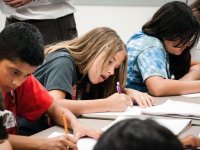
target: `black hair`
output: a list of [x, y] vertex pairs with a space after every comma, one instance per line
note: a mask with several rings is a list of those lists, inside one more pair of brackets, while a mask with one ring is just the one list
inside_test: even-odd
[[33, 66], [37, 66], [43, 63], [44, 57], [44, 45], [42, 36], [38, 29], [32, 25], [27, 23], [22, 22], [18, 22], [9, 25], [2, 30], [0, 34], [0, 60], [6, 59], [14, 61], [19, 60], [29, 64], [29, 65]]
[[160, 125], [154, 121], [150, 119], [145, 120], [133, 119], [128, 119], [119, 122], [105, 132], [100, 138], [94, 148], [94, 150], [148, 150], [183, 150], [182, 146], [180, 142], [176, 136], [170, 131], [166, 128]]
[[165, 40], [174, 41], [178, 41], [180, 42], [176, 45], [177, 47], [182, 46], [189, 42], [190, 42], [190, 46], [186, 47], [187, 48], [183, 51], [188, 51], [188, 52], [184, 52], [182, 53], [184, 54], [176, 56], [178, 55], [169, 54], [170, 69], [171, 73], [175, 75], [175, 79], [179, 79], [189, 71], [191, 60], [191, 55], [189, 52], [191, 48], [198, 42], [200, 31], [200, 26], [198, 21], [194, 14], [193, 15], [192, 9], [183, 2], [177, 1], [173, 1], [175, 2], [169, 2], [164, 5], [153, 15], [152, 19], [143, 26], [142, 29], [145, 34], [155, 37], [159, 39], [163, 42]]

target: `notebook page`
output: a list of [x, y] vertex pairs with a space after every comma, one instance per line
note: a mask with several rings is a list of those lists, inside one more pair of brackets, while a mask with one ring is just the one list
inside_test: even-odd
[[141, 115], [141, 108], [138, 106], [131, 106], [133, 107], [128, 107], [125, 111], [121, 112], [109, 112], [95, 113], [90, 113], [91, 117], [92, 115], [97, 116], [99, 115], [100, 116], [105, 116], [103, 115], [108, 116], [112, 116], [127, 115]]
[[[180, 133], [186, 129], [191, 126], [191, 119], [169, 119], [155, 118], [151, 118], [161, 125], [167, 128], [173, 133], [176, 135], [180, 134]], [[115, 124], [122, 120], [126, 119], [130, 119], [131, 117], [124, 116], [120, 116], [116, 118], [113, 122], [101, 129], [102, 131], [106, 131], [107, 130]]]
[[[97, 141], [98, 140], [92, 139], [94, 138], [84, 137], [86, 138], [82, 138], [78, 140], [77, 144], [78, 150], [93, 150], [93, 148], [95, 145]], [[53, 132], [47, 137], [50, 138], [51, 138], [63, 135], [66, 133], [57, 132]], [[69, 135], [74, 136], [72, 134]]]
[[152, 106], [154, 107], [146, 108], [142, 109], [142, 113], [144, 114], [157, 115], [173, 115], [188, 116], [200, 118], [200, 104], [191, 103], [187, 102], [179, 101], [175, 101], [168, 99], [166, 102], [160, 105]]

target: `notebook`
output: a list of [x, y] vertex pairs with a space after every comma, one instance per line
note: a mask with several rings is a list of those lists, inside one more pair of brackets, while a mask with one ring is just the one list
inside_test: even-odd
[[131, 106], [133, 107], [128, 107], [125, 111], [121, 112], [109, 112], [97, 113], [83, 114], [84, 117], [98, 118], [113, 119], [114, 119], [120, 115], [129, 116], [135, 115], [136, 116], [141, 115], [141, 107], [137, 106]]
[[194, 93], [190, 94], [185, 94], [181, 96], [187, 97], [196, 98], [196, 97], [200, 97], [200, 93]]
[[[184, 131], [191, 126], [191, 119], [180, 119], [170, 118], [172, 119], [166, 118], [168, 119], [164, 118], [165, 119], [161, 118], [150, 118], [154, 120], [161, 125], [169, 129], [173, 134], [178, 135], [182, 133]], [[102, 127], [102, 131], [106, 131], [107, 130], [111, 127], [118, 122], [122, 120], [131, 118], [132, 117], [124, 116], [120, 116], [118, 117], [111, 123], [103, 128]]]
[[[97, 142], [98, 141], [92, 138], [86, 137], [83, 138], [79, 139], [77, 143], [78, 150], [93, 150], [94, 147]], [[47, 137], [50, 138], [51, 138], [63, 135], [66, 133], [56, 132], [54, 132], [52, 133]], [[73, 136], [72, 134], [71, 136]]]
[[160, 105], [157, 105], [152, 107], [141, 109], [142, 113], [142, 114], [157, 115], [173, 116], [174, 117], [178, 116], [179, 117], [191, 118], [200, 119], [200, 104], [198, 104], [187, 102], [179, 101], [175, 101], [168, 99], [167, 101]]

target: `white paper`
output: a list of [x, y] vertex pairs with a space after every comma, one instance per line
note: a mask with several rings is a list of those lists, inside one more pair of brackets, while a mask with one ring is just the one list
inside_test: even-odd
[[[154, 120], [161, 125], [167, 128], [173, 133], [176, 135], [177, 135], [183, 131], [188, 127], [191, 125], [191, 120], [189, 119], [167, 119], [157, 118], [153, 118], [153, 120]], [[103, 128], [102, 127], [102, 131], [106, 131], [107, 130], [115, 124], [122, 120], [129, 119], [132, 117], [122, 116], [117, 117], [112, 123], [111, 123]]]
[[200, 97], [200, 93], [194, 93], [190, 94], [185, 94], [181, 96], [194, 98], [196, 97]]
[[96, 113], [91, 113], [88, 115], [94, 116], [92, 115], [97, 116], [99, 116], [97, 115], [102, 116], [112, 116], [127, 115], [141, 115], [141, 108], [138, 106], [131, 106], [133, 107], [128, 107], [125, 111], [121, 112], [110, 112]]
[[187, 102], [179, 101], [175, 101], [168, 99], [165, 103], [151, 107], [142, 109], [142, 113], [144, 114], [157, 115], [175, 115], [191, 117], [196, 117], [196, 119], [200, 119], [200, 104], [191, 103]]
[[94, 147], [97, 142], [98, 141], [92, 138], [82, 138], [80, 139], [79, 139], [77, 144], [78, 150], [93, 150]]
[[[94, 138], [84, 137], [86, 138], [82, 138], [78, 140], [77, 144], [78, 150], [93, 150], [93, 148], [95, 145], [97, 141], [98, 140], [92, 139]], [[55, 132], [51, 133], [48, 137], [49, 138], [57, 137], [58, 136], [65, 135], [65, 133], [59, 132]], [[72, 136], [74, 135], [70, 134], [68, 134]]]
[[57, 137], [58, 136], [65, 135], [65, 133], [58, 132], [54, 132], [52, 133], [47, 137], [50, 138]]

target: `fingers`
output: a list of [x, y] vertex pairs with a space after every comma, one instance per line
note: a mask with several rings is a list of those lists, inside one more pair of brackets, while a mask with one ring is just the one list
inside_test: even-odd
[[153, 106], [154, 102], [153, 98], [149, 95], [146, 93], [139, 93], [141, 94], [137, 94], [135, 97], [136, 102], [137, 102], [140, 107], [149, 107]]
[[102, 132], [98, 130], [84, 129], [84, 131], [76, 132], [75, 131], [74, 136], [77, 140], [78, 139], [82, 137], [86, 136], [96, 139], [98, 139], [102, 133]]
[[72, 150], [76, 150], [77, 149], [76, 142], [77, 144], [77, 140], [75, 138], [70, 135], [66, 135], [64, 142], [65, 142], [65, 147], [68, 149]]

